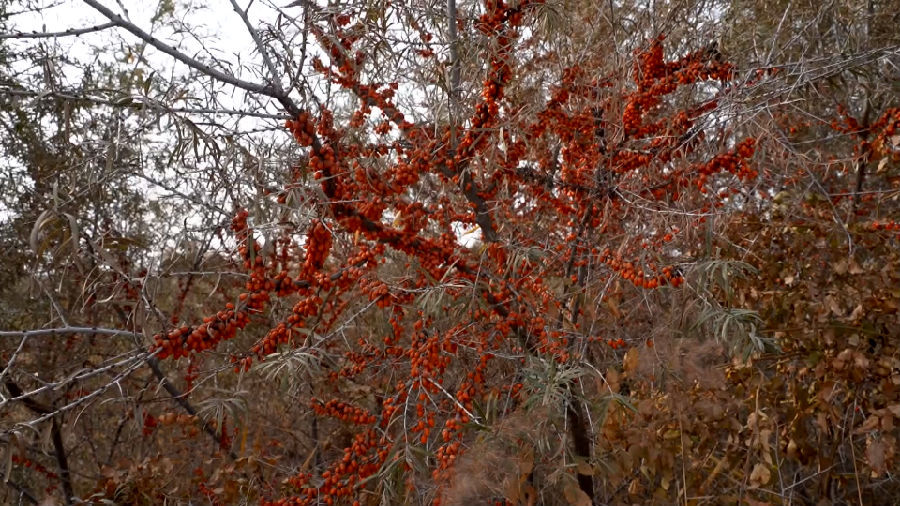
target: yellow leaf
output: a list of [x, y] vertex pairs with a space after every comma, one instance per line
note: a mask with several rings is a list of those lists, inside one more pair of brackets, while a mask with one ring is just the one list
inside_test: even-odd
[[641, 485], [639, 479], [635, 478], [630, 482], [628, 489], [628, 495], [638, 495], [641, 491]]
[[666, 440], [671, 440], [676, 439], [681, 437], [681, 432], [677, 429], [668, 429], [663, 435], [663, 439]]

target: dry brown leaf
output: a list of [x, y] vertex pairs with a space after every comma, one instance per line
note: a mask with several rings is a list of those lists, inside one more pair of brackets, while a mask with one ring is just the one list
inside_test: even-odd
[[637, 348], [631, 348], [625, 355], [623, 362], [623, 369], [625, 373], [629, 373], [633, 371], [637, 368], [638, 364], [639, 356], [639, 352]]
[[618, 306], [616, 299], [612, 297], [606, 297], [606, 304], [608, 308], [612, 314], [615, 318], [621, 318], [622, 314]]
[[798, 445], [794, 439], [790, 439], [787, 446], [787, 454], [788, 458], [795, 459], [798, 457]]
[[875, 474], [880, 475], [886, 470], [887, 454], [887, 446], [883, 440], [870, 440], [865, 452], [868, 462]]
[[878, 415], [872, 415], [867, 418], [858, 428], [854, 430], [854, 434], [860, 434], [870, 432], [878, 428], [880, 421]]
[[833, 268], [836, 274], [843, 275], [847, 273], [848, 269], [848, 262], [842, 259], [833, 264]]
[[62, 503], [55, 497], [51, 495], [46, 495], [38, 504], [38, 506], [57, 506]]
[[628, 495], [637, 495], [641, 493], [642, 488], [639, 479], [635, 477], [630, 483], [628, 487]]
[[532, 447], [525, 447], [522, 451], [519, 456], [519, 470], [520, 474], [526, 475], [530, 473], [533, 469], [534, 465], [534, 455]]
[[514, 504], [518, 504], [520, 500], [521, 492], [521, 482], [508, 476], [504, 489], [505, 491], [505, 499], [510, 503]]
[[592, 506], [592, 502], [589, 496], [579, 488], [576, 482], [568, 480], [563, 490], [565, 498], [569, 505], [578, 506]]
[[607, 371], [606, 380], [610, 390], [614, 393], [618, 393], [620, 386], [620, 376], [618, 372], [614, 369], [611, 368]]
[[577, 463], [576, 468], [578, 473], [582, 475], [593, 475], [594, 471], [593, 467], [587, 462], [580, 458], [576, 460]]
[[751, 486], [756, 487], [760, 487], [761, 485], [765, 485], [770, 481], [771, 477], [771, 472], [766, 465], [761, 463], [757, 463], [754, 467], [751, 473], [750, 478], [750, 482]]

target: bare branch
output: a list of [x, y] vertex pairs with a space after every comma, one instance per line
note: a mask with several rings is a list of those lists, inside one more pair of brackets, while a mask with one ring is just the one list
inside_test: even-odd
[[206, 75], [219, 81], [247, 91], [276, 99], [293, 117], [299, 114], [300, 108], [288, 97], [283, 92], [279, 93], [273, 83], [263, 84], [247, 81], [209, 66], [179, 51], [175, 48], [159, 40], [95, 0], [82, 0], [87, 4], [105, 16], [118, 26], [128, 31], [165, 54]]
[[451, 129], [452, 141], [455, 149], [456, 137], [456, 117], [458, 113], [458, 97], [460, 86], [460, 64], [458, 47], [457, 16], [456, 0], [447, 0], [448, 32], [450, 55], [451, 63], [449, 88], [450, 110]]
[[120, 335], [125, 337], [144, 338], [142, 334], [122, 330], [105, 328], [89, 327], [61, 327], [57, 328], [53, 328], [22, 331], [0, 331], [0, 337], [27, 337], [55, 335], [81, 334], [79, 333], [106, 335], [115, 336]]
[[277, 71], [269, 55], [268, 50], [257, 32], [250, 23], [246, 9], [242, 11], [235, 0], [230, 0], [234, 10], [242, 20], [257, 47], [263, 59], [264, 64], [270, 75], [272, 85], [275, 91], [281, 95], [285, 95], [279, 79]]
[[124, 108], [136, 109], [147, 108], [172, 113], [213, 115], [218, 114], [251, 117], [280, 120], [290, 119], [291, 115], [283, 114], [276, 114], [241, 110], [209, 108], [171, 107], [148, 97], [135, 97], [127, 96], [114, 100], [71, 93], [49, 91], [45, 92], [39, 92], [31, 90], [5, 88], [0, 90], [0, 94], [40, 99], [55, 99], [75, 101], [84, 101], [96, 104]]
[[53, 38], [72, 36], [79, 36], [83, 34], [101, 31], [110, 28], [117, 26], [114, 21], [83, 28], [71, 28], [66, 30], [54, 32], [16, 32], [0, 34], [0, 40], [5, 39], [30, 39]]
[[[59, 381], [45, 383], [44, 385], [28, 392], [23, 392], [10, 398], [3, 397], [0, 401], [0, 407], [2, 407], [10, 402], [20, 401], [26, 403], [31, 402], [30, 399], [46, 391], [51, 391], [59, 388], [67, 384], [78, 382], [99, 375], [116, 368], [123, 366], [127, 366], [133, 370], [136, 363], [137, 364], [146, 359], [149, 354], [144, 352], [140, 352], [136, 353], [132, 352], [129, 357], [105, 366], [92, 369], [83, 369], [68, 377]], [[58, 409], [56, 412], [61, 412], [78, 405], [80, 400], [86, 398], [84, 396], [75, 402], [63, 408]], [[89, 395], [91, 396], [99, 395], [100, 392], [108, 388], [108, 384], [106, 387]], [[46, 419], [46, 417], [37, 420], [32, 423], [37, 423]]]
[[[88, 333], [114, 336], [118, 335], [135, 338], [144, 338], [142, 334], [123, 330], [89, 327], [59, 327], [61, 328], [42, 329], [30, 331], [0, 331], [0, 337], [23, 337]], [[183, 408], [189, 415], [196, 415], [197, 411], [187, 400], [185, 394], [169, 381], [159, 366], [159, 362], [153, 354], [147, 354], [140, 358], [145, 361], [162, 386], [177, 404]], [[31, 397], [41, 389], [30, 392], [25, 392], [14, 386], [10, 391], [12, 398], [6, 401], [22, 400], [31, 409], [43, 415], [52, 415], [63, 411], [65, 409], [54, 410], [35, 404]], [[203, 421], [203, 429], [214, 441], [218, 442], [219, 438], [214, 428], [207, 422]], [[238, 457], [230, 450], [229, 455], [233, 460]]]

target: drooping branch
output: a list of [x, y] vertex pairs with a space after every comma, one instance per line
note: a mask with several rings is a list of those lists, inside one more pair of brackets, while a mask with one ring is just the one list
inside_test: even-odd
[[[118, 367], [126, 367], [123, 371], [117, 374], [103, 386], [85, 395], [81, 396], [58, 408], [53, 411], [43, 414], [32, 420], [16, 424], [17, 426], [32, 428], [37, 425], [52, 418], [57, 415], [93, 401], [110, 388], [127, 377], [140, 367], [148, 353], [142, 352], [136, 355], [131, 354], [126, 358], [111, 365], [101, 367], [84, 372], [80, 372], [62, 381], [56, 382], [49, 382], [34, 390], [22, 393], [22, 395], [2, 399], [0, 405], [4, 405], [10, 402], [17, 401], [27, 402], [32, 397], [44, 391], [49, 391], [65, 384], [83, 380], [103, 373]], [[4, 429], [3, 434], [11, 433], [14, 429]]]

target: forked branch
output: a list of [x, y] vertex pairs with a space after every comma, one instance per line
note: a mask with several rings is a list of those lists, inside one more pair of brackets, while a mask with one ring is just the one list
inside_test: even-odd
[[122, 28], [131, 33], [158, 50], [172, 57], [191, 68], [219, 81], [247, 91], [276, 99], [291, 116], [297, 116], [301, 110], [280, 88], [280, 84], [270, 83], [263, 84], [244, 80], [203, 63], [198, 60], [187, 55], [172, 46], [161, 41], [95, 0], [84, 0], [84, 2], [102, 14], [117, 26]]

